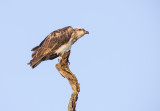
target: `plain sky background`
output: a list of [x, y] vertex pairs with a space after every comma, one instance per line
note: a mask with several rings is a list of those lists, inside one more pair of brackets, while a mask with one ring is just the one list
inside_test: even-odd
[[0, 69], [0, 111], [67, 111], [68, 107], [68, 103], [71, 96], [72, 91], [68, 81], [61, 76], [56, 69], [55, 66], [59, 59], [43, 62], [33, 70], [27, 63], [31, 60], [32, 48], [37, 45], [51, 32], [57, 29], [67, 26], [78, 27], [82, 27], [89, 31], [90, 35], [86, 35], [73, 45], [70, 57], [70, 68], [77, 77], [80, 84], [81, 90], [79, 94], [79, 98], [77, 104], [77, 111], [160, 111], [160, 0], [77, 0], [0, 0]]

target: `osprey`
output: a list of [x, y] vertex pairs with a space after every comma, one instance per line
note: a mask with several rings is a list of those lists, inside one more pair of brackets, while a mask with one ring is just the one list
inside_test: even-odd
[[63, 56], [64, 53], [71, 50], [71, 46], [80, 38], [86, 34], [89, 34], [89, 32], [82, 28], [74, 28], [74, 29], [70, 26], [66, 27], [65, 27], [52, 32], [41, 42], [39, 46], [34, 47], [31, 51], [33, 51], [32, 58], [33, 58], [28, 64], [33, 68], [34, 68], [43, 61], [50, 60], [57, 58], [59, 56]]

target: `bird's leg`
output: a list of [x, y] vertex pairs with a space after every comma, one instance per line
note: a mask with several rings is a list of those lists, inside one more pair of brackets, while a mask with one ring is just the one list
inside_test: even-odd
[[58, 58], [58, 62], [61, 62], [62, 60], [62, 54], [58, 54], [58, 56], [61, 58]]
[[[65, 53], [68, 53], [66, 59], [66, 64], [67, 62], [69, 66], [70, 64], [69, 59], [70, 51], [71, 53], [70, 49], [68, 52]], [[66, 54], [61, 55], [63, 54], [59, 54], [60, 58], [59, 57], [58, 62], [60, 62], [61, 63], [63, 58], [65, 57], [62, 57]]]
[[67, 62], [68, 64], [69, 65], [70, 65], [69, 58]]
[[61, 62], [62, 58], [60, 55], [60, 59], [59, 57], [58, 62]]
[[[68, 65], [70, 65], [69, 58], [69, 57], [68, 55], [67, 61]], [[70, 56], [71, 50], [68, 51], [68, 52]]]

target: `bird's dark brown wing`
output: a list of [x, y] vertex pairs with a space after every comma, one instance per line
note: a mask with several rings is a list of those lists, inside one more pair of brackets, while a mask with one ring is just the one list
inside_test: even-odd
[[68, 26], [70, 27], [66, 27], [55, 31], [49, 34], [40, 44], [40, 46], [42, 49], [43, 50], [49, 52], [47, 51], [52, 51], [52, 52], [57, 49], [62, 45], [63, 45], [69, 41], [71, 37], [71, 35], [73, 31], [72, 27]]
[[[73, 28], [70, 26], [54, 31], [47, 36], [40, 44], [40, 45], [33, 48], [32, 51], [34, 51], [32, 55], [32, 59], [33, 58], [30, 62], [29, 64], [33, 67], [36, 64], [40, 62], [38, 61], [42, 61], [46, 59], [52, 59], [53, 57], [54, 52], [61, 46], [69, 41], [71, 37], [72, 31], [73, 33]], [[51, 56], [52, 58], [49, 57]]]

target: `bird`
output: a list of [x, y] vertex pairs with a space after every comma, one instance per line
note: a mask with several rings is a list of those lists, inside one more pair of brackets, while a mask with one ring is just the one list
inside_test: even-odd
[[32, 56], [32, 60], [27, 64], [29, 65], [33, 68], [34, 68], [39, 65], [42, 61], [51, 60], [52, 60], [58, 57], [62, 57], [66, 52], [70, 51], [73, 44], [79, 39], [86, 34], [88, 34], [90, 33], [83, 28], [76, 27], [78, 28], [72, 28], [72, 26], [66, 26], [68, 27], [61, 28], [50, 33], [38, 46], [34, 47], [31, 51], [33, 51]]

